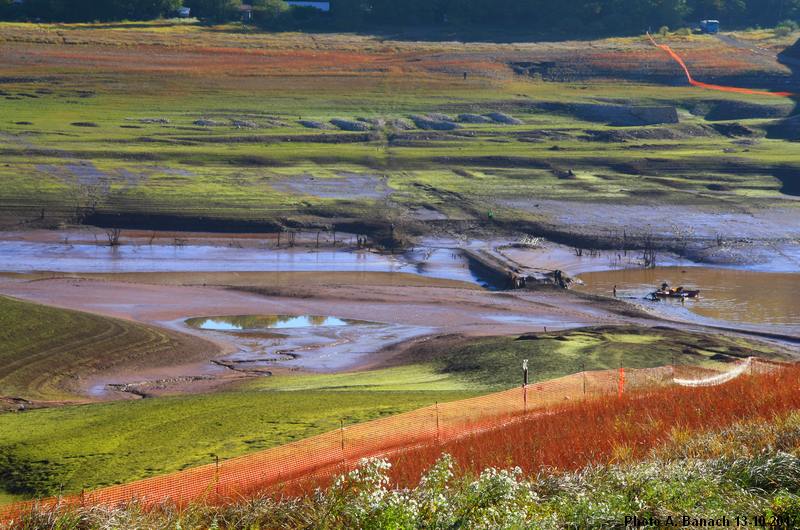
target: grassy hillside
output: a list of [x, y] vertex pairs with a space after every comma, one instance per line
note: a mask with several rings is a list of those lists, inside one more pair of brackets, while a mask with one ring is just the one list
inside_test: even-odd
[[299, 391], [295, 392], [236, 392], [45, 409], [19, 413], [0, 414], [0, 491], [20, 495], [37, 495], [79, 491], [85, 486], [89, 488], [124, 482], [212, 462], [215, 454], [223, 459], [288, 442], [338, 428], [342, 419], [347, 425], [424, 406], [437, 401], [445, 401], [475, 395], [467, 391], [370, 392]]
[[412, 350], [394, 361], [400, 365], [367, 372], [272, 377], [250, 380], [233, 392], [66, 407], [0, 415], [0, 490], [19, 495], [51, 493], [63, 485], [64, 491], [78, 491], [82, 486], [95, 487], [159, 474], [209, 462], [213, 454], [228, 458], [338, 428], [341, 420], [351, 423], [451, 400], [519, 385], [522, 358], [529, 358], [532, 382], [588, 369], [659, 366], [671, 363], [673, 354], [681, 364], [715, 365], [711, 355], [773, 354], [751, 344], [660, 329], [614, 328], [594, 328], [541, 335], [536, 341], [502, 337], [471, 340], [446, 339], [423, 350]]
[[81, 394], [81, 385], [87, 377], [101, 371], [109, 372], [122, 367], [151, 366], [183, 362], [207, 357], [215, 351], [213, 345], [199, 339], [147, 326], [75, 311], [59, 309], [0, 296], [0, 396], [49, 401], [85, 399]]
[[[800, 416], [794, 411], [766, 419], [749, 419], [716, 426], [704, 433], [675, 431], [643, 458], [615, 458], [613, 463], [586, 466], [570, 472], [548, 469], [529, 476], [509, 467], [482, 469], [480, 475], [464, 473], [448, 454], [427, 470], [426, 484], [406, 490], [395, 489], [391, 471], [380, 461], [370, 462], [318, 496], [295, 499], [265, 498], [217, 507], [193, 506], [186, 510], [157, 510], [145, 513], [136, 507], [35, 513], [25, 518], [26, 528], [79, 529], [77, 520], [87, 527], [105, 527], [123, 522], [129, 526], [197, 529], [215, 527], [227, 529], [240, 528], [424, 528], [483, 527], [498, 528], [619, 528], [635, 526], [629, 518], [635, 515], [645, 521], [658, 517], [662, 526], [680, 526], [684, 516], [689, 516], [689, 526], [702, 526], [690, 521], [729, 519], [729, 526], [794, 528], [800, 511]], [[652, 529], [660, 525], [647, 522], [638, 525]], [[665, 523], [670, 516], [676, 524]]]
[[467, 339], [444, 339], [419, 345], [391, 360], [392, 364], [414, 363], [428, 366], [432, 373], [472, 386], [489, 389], [506, 389], [520, 384], [522, 360], [529, 359], [529, 376], [531, 383], [585, 370], [615, 369], [619, 367], [644, 368], [674, 364], [721, 368], [725, 362], [752, 355], [770, 357], [778, 354], [770, 346], [741, 339], [689, 333], [669, 328], [642, 328], [631, 326], [618, 327], [599, 327], [552, 333], [533, 334], [519, 337], [498, 337]]
[[[369, 228], [394, 222], [400, 229], [425, 230], [422, 207], [452, 219], [482, 219], [491, 207], [498, 222], [555, 222], [549, 216], [515, 202], [519, 198], [636, 203], [659, 200], [717, 208], [771, 204], [784, 198], [782, 178], [790, 168], [800, 167], [800, 153], [781, 140], [762, 137], [771, 118], [792, 112], [793, 102], [776, 98], [711, 93], [681, 86], [681, 73], [669, 59], [643, 39], [609, 39], [586, 46], [580, 43], [497, 45], [386, 41], [355, 35], [265, 34], [228, 26], [214, 28], [156, 23], [133, 25], [38, 25], [0, 24], [5, 62], [0, 147], [5, 163], [0, 169], [0, 197], [6, 223], [54, 225], [65, 220], [158, 227], [247, 226], [276, 231], [281, 224], [357, 221]], [[674, 37], [671, 42], [703, 77], [754, 84], [784, 83], [781, 66], [739, 52], [710, 37]], [[628, 105], [677, 106], [681, 124], [619, 126], [603, 113]], [[409, 117], [440, 113], [455, 121], [462, 114], [480, 115], [503, 111], [512, 123], [460, 121], [453, 130], [422, 130]], [[340, 130], [329, 122], [339, 117], [354, 123], [358, 131]], [[558, 64], [540, 72], [535, 64]], [[719, 128], [734, 121], [745, 128]]]

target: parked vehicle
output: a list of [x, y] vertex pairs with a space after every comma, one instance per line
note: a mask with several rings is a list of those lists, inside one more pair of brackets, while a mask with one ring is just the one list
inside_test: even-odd
[[719, 33], [720, 29], [720, 22], [717, 20], [704, 20], [700, 22], [700, 29], [702, 33], [709, 34], [715, 34]]

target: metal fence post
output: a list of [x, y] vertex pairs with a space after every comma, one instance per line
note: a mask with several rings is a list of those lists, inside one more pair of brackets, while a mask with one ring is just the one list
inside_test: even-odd
[[219, 456], [215, 453], [215, 491], [218, 502], [220, 499], [220, 475]]
[[523, 362], [523, 411], [526, 416], [527, 413], [527, 390], [529, 377], [528, 370], [528, 359], [524, 359]]
[[344, 423], [344, 420], [340, 418], [340, 426], [341, 442], [342, 464], [343, 468], [346, 465], [345, 446]]
[[440, 433], [440, 424], [439, 411], [438, 402], [439, 401], [435, 402], [436, 422], [436, 442], [437, 446], [441, 444]]
[[528, 390], [528, 386], [524, 384], [523, 389], [523, 409], [524, 415], [527, 415]]

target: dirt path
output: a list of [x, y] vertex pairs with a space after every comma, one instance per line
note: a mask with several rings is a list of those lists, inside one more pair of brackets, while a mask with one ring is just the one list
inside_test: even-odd
[[777, 53], [769, 49], [764, 48], [752, 43], [741, 40], [730, 34], [717, 34], [716, 38], [727, 45], [750, 53], [766, 66], [770, 67], [774, 67], [776, 63], [795, 64], [800, 64], [800, 61], [792, 58], [782, 58], [779, 62]]

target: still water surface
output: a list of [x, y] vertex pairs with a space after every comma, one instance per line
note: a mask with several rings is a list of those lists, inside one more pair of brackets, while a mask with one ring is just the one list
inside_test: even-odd
[[218, 331], [230, 331], [276, 329], [309, 328], [314, 327], [339, 327], [353, 325], [361, 322], [341, 319], [336, 317], [307, 315], [296, 316], [288, 315], [245, 315], [241, 316], [221, 316], [202, 318], [194, 318], [187, 320], [187, 324], [198, 329]]
[[686, 300], [683, 304], [680, 300], [670, 299], [657, 303], [668, 309], [675, 306], [685, 308], [703, 317], [734, 322], [800, 326], [800, 274], [755, 272], [743, 270], [699, 267], [659, 267], [650, 270], [634, 269], [587, 273], [580, 276], [586, 285], [581, 288], [593, 293], [610, 296], [616, 284], [618, 297], [642, 299], [665, 281], [674, 287], [683, 286], [689, 289], [700, 289], [700, 297], [695, 300]]

